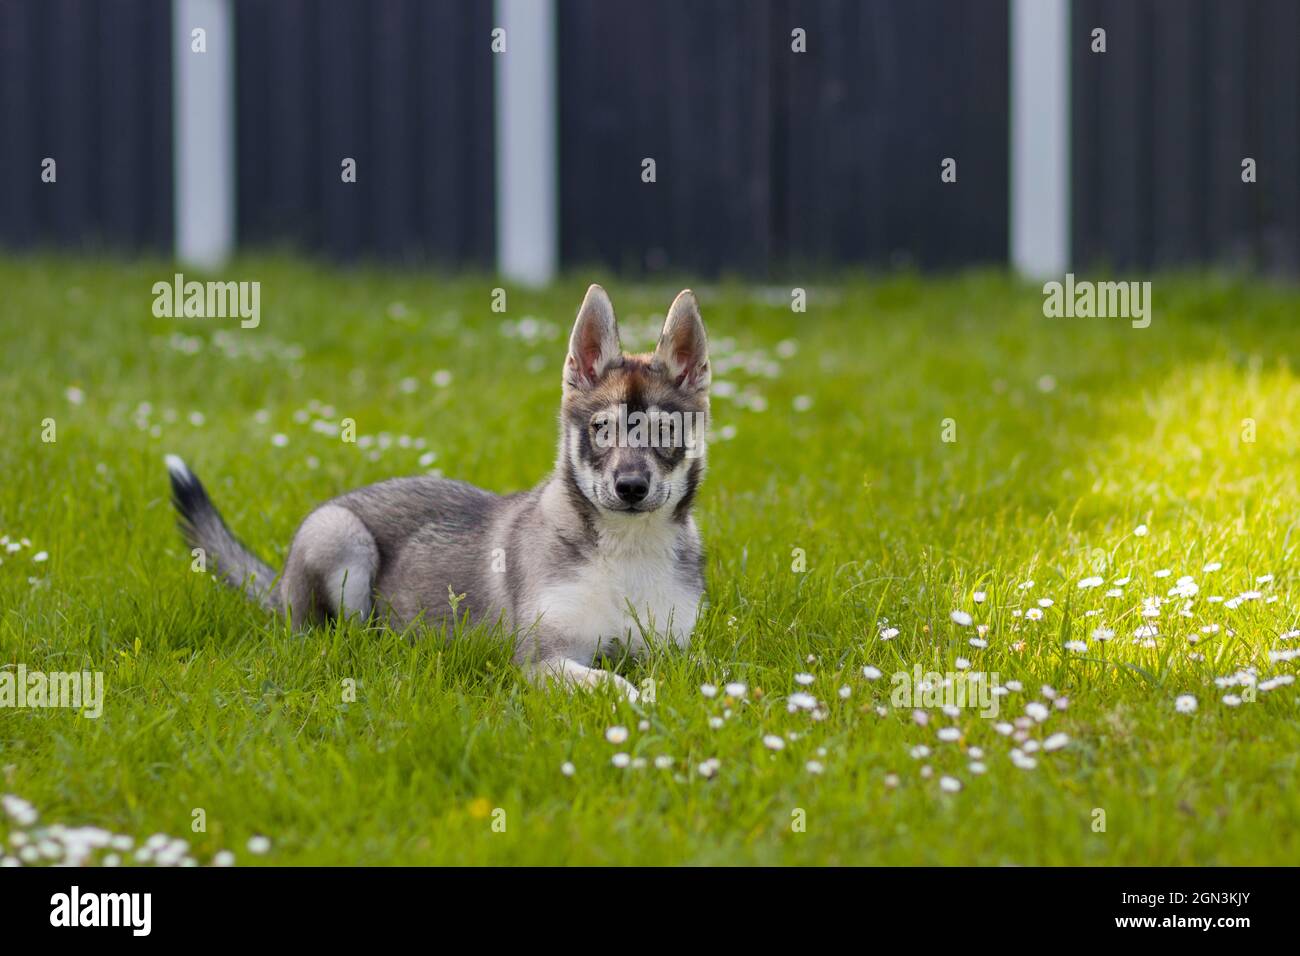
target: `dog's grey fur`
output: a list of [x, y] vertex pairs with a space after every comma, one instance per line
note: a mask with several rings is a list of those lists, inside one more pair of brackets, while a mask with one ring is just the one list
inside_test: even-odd
[[[653, 355], [623, 354], [613, 310], [603, 289], [592, 285], [579, 311], [565, 364], [557, 462], [551, 477], [532, 490], [502, 497], [459, 481], [430, 477], [396, 478], [341, 495], [312, 511], [296, 531], [280, 578], [232, 535], [196, 477], [178, 457], [167, 456], [174, 500], [186, 540], [215, 560], [221, 578], [269, 608], [291, 615], [295, 623], [316, 623], [339, 616], [384, 617], [400, 629], [418, 620], [439, 626], [452, 614], [450, 595], [463, 595], [456, 612], [490, 624], [501, 622], [517, 637], [515, 658], [534, 677], [590, 686], [609, 680], [634, 699], [637, 692], [622, 678], [587, 666], [602, 649], [617, 641], [635, 654], [651, 634], [687, 643], [704, 589], [702, 550], [691, 509], [704, 468], [703, 434], [692, 458], [680, 448], [608, 447], [593, 441], [594, 422], [614, 408], [677, 410], [707, 420], [710, 373], [704, 328], [694, 296], [686, 290], [675, 299]], [[643, 489], [644, 499], [628, 502]]]

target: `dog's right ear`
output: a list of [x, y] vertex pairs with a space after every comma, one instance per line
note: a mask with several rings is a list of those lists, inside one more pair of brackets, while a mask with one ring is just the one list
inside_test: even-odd
[[571, 336], [564, 374], [564, 381], [567, 386], [577, 388], [589, 388], [598, 382], [604, 373], [622, 354], [615, 315], [609, 298], [602, 286], [591, 284], [578, 313]]

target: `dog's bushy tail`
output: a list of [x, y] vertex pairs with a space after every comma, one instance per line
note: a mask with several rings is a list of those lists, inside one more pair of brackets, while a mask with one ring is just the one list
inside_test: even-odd
[[178, 456], [168, 454], [165, 459], [172, 491], [172, 502], [178, 514], [178, 525], [187, 543], [193, 548], [201, 548], [208, 566], [215, 564], [215, 571], [224, 582], [243, 591], [252, 600], [268, 609], [274, 609], [273, 585], [276, 576], [274, 570], [259, 559], [233, 535], [216, 509], [198, 478]]

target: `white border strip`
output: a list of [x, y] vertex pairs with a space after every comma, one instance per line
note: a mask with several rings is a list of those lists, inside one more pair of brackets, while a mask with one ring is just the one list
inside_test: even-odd
[[498, 271], [506, 278], [532, 287], [546, 284], [554, 277], [558, 262], [558, 178], [556, 148], [558, 121], [556, 89], [555, 8], [553, 0], [496, 0], [494, 27], [505, 29], [506, 52], [495, 54], [496, 245]]
[[[233, 23], [230, 0], [172, 0], [173, 32], [174, 218], [175, 256], [181, 263], [214, 270], [228, 259], [234, 244], [235, 209], [233, 75]], [[196, 27], [206, 30], [206, 53], [192, 52], [192, 32]]]
[[1010, 11], [1011, 84], [1010, 205], [1010, 250], [1013, 267], [1027, 278], [1061, 277], [1070, 267], [1070, 18], [1070, 0], [1012, 0]]

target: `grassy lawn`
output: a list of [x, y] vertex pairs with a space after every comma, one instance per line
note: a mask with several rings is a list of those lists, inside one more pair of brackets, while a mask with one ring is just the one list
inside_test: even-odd
[[[534, 485], [552, 466], [561, 363], [575, 309], [593, 277], [610, 289], [628, 347], [649, 347], [677, 285], [642, 286], [583, 273], [541, 294], [511, 289], [505, 315], [491, 312], [493, 280], [314, 267], [283, 259], [243, 259], [225, 277], [262, 281], [260, 327], [241, 330], [237, 319], [155, 319], [151, 286], [174, 272], [166, 263], [1, 260], [0, 530], [18, 549], [0, 548], [0, 665], [48, 671], [103, 671], [106, 701], [98, 719], [65, 709], [0, 708], [0, 791], [30, 801], [41, 820], [32, 826], [0, 812], [0, 839], [13, 855], [45, 825], [96, 826], [143, 841], [157, 832], [188, 840], [199, 864], [231, 849], [239, 863], [928, 864], [1282, 864], [1300, 859], [1296, 662], [1269, 653], [1299, 648], [1294, 551], [1300, 467], [1300, 293], [1215, 278], [1156, 277], [1152, 326], [1134, 330], [1125, 319], [1044, 319], [1041, 290], [994, 275], [810, 283], [807, 313], [791, 312], [788, 288], [695, 283], [713, 346], [715, 439], [697, 513], [708, 552], [708, 601], [691, 648], [614, 664], [634, 683], [655, 680], [656, 702], [630, 705], [605, 694], [548, 694], [525, 683], [499, 641], [470, 630], [451, 641], [348, 625], [299, 637], [191, 567], [170, 512], [163, 453], [184, 455], [238, 535], [278, 567], [297, 522], [320, 500], [368, 482], [435, 469], [501, 492]], [[998, 716], [899, 703], [893, 674], [961, 672], [965, 663], [1005, 690]], [[359, 443], [346, 444], [314, 421], [355, 419]], [[57, 442], [42, 442], [43, 419], [55, 419]], [[267, 853], [247, 849], [254, 834], [270, 838]]]

